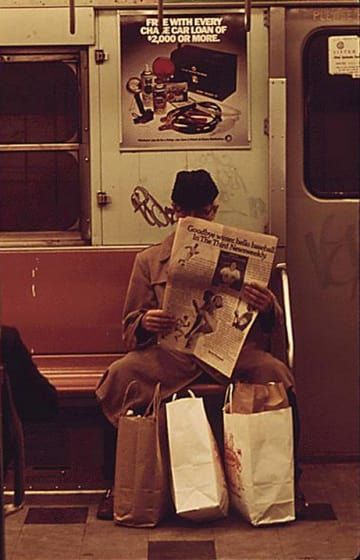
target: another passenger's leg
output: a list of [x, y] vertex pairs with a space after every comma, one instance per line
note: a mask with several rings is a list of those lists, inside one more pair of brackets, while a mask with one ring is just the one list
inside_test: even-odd
[[15, 406], [21, 421], [36, 421], [51, 420], [55, 418], [58, 411], [58, 400], [56, 388], [49, 382], [45, 376], [40, 373], [21, 337], [19, 332], [15, 327], [3, 326], [1, 329], [1, 349], [4, 367], [8, 375]]

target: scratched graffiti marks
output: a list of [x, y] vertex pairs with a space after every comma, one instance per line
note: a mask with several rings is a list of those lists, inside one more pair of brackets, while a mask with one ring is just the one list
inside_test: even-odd
[[312, 231], [305, 235], [305, 242], [318, 279], [322, 288], [327, 288], [331, 286], [342, 286], [349, 285], [351, 289], [351, 299], [355, 298], [358, 280], [358, 254], [356, 238], [356, 228], [355, 224], [349, 224], [343, 225], [338, 222], [334, 214], [331, 214], [326, 217], [321, 227], [318, 240]]
[[[247, 187], [239, 171], [232, 160], [228, 155], [218, 154], [211, 154], [211, 157], [207, 154], [200, 158], [199, 162], [201, 167], [212, 169], [212, 172], [216, 178], [216, 182], [221, 186], [221, 200], [223, 205], [231, 207], [238, 197], [240, 192], [244, 197], [248, 197]], [[241, 214], [246, 215], [245, 212], [240, 211]]]
[[[227, 155], [216, 155], [215, 154], [200, 156], [197, 162], [197, 167], [206, 169], [210, 169], [220, 187], [221, 210], [224, 214], [235, 211], [238, 217], [250, 218], [257, 221], [261, 220], [266, 214], [267, 207], [265, 202], [262, 197], [254, 195], [254, 193], [250, 192], [243, 177], [231, 157]], [[155, 227], [162, 228], [173, 225], [176, 221], [172, 207], [162, 206], [151, 192], [146, 188], [142, 186], [136, 186], [131, 195], [131, 203], [135, 213], [140, 212], [145, 220], [150, 226]]]
[[236, 208], [236, 211], [239, 216], [250, 217], [254, 219], [261, 219], [266, 213], [266, 204], [262, 197], [254, 196], [253, 189], [249, 189], [243, 176], [240, 172], [239, 163], [232, 158], [229, 154], [219, 154], [211, 153], [211, 155], [207, 154], [199, 157], [199, 166], [212, 170], [218, 184], [220, 185], [222, 209], [223, 212]]
[[135, 212], [133, 213], [140, 212], [147, 223], [151, 226], [155, 226], [159, 228], [174, 224], [175, 222], [174, 210], [168, 206], [163, 207], [145, 187], [140, 186], [136, 186], [131, 195], [131, 203]]

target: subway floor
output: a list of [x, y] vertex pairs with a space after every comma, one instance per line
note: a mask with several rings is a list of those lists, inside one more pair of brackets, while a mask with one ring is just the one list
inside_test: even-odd
[[101, 521], [96, 518], [96, 510], [100, 494], [27, 495], [26, 506], [20, 511], [6, 518], [5, 527], [6, 560], [253, 560], [257, 559], [280, 560], [354, 560], [360, 558], [360, 465], [355, 463], [339, 464], [307, 464], [303, 466], [303, 488], [310, 505], [308, 517], [303, 520], [281, 525], [262, 527], [252, 527], [235, 514], [231, 514], [223, 520], [205, 524], [198, 524], [176, 518], [166, 519], [156, 529], [141, 529], [119, 526], [107, 521]]

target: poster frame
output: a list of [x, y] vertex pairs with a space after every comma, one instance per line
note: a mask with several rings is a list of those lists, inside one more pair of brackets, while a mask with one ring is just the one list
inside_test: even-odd
[[[251, 117], [251, 76], [250, 51], [251, 47], [250, 38], [251, 34], [245, 30], [246, 52], [246, 69], [247, 85], [246, 89], [247, 99], [246, 109], [247, 129], [247, 140], [245, 144], [229, 145], [218, 145], [196, 146], [196, 143], [190, 145], [186, 142], [182, 145], [170, 146], [164, 145], [132, 146], [123, 146], [124, 134], [123, 111], [122, 102], [123, 104], [122, 72], [122, 54], [121, 56], [122, 42], [121, 34], [122, 28], [122, 21], [128, 17], [152, 17], [156, 18], [158, 14], [157, 10], [145, 8], [141, 10], [117, 10], [118, 50], [119, 56], [118, 89], [119, 95], [118, 99], [119, 103], [119, 152], [124, 153], [160, 152], [169, 151], [183, 152], [192, 151], [225, 151], [250, 150], [252, 138], [251, 129], [252, 124]], [[222, 8], [221, 5], [213, 5], [209, 8], [202, 7], [170, 7], [164, 10], [163, 17], [192, 16], [201, 16], [221, 14], [225, 16], [230, 15], [242, 15], [245, 22], [245, 10], [242, 8]]]

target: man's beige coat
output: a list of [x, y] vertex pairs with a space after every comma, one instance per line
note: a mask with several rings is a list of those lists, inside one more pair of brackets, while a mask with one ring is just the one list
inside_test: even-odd
[[[116, 427], [126, 388], [131, 381], [138, 380], [137, 390], [131, 392], [131, 408], [142, 409], [150, 402], [156, 383], [160, 381], [162, 395], [166, 398], [204, 376], [204, 371], [216, 382], [225, 384], [230, 381], [210, 367], [189, 355], [163, 348], [158, 344], [155, 336], [142, 332], [140, 326], [142, 315], [149, 309], [161, 308], [167, 279], [168, 267], [174, 235], [170, 234], [161, 244], [146, 249], [136, 256], [124, 307], [123, 324], [124, 339], [129, 352], [110, 366], [98, 385], [96, 393], [105, 414]], [[252, 327], [234, 370], [232, 379], [237, 378], [255, 383], [264, 383], [270, 381], [282, 381], [287, 389], [295, 384], [293, 376], [284, 363], [274, 357], [268, 352], [271, 334], [282, 324], [282, 310], [276, 301], [272, 313], [259, 315]]]

